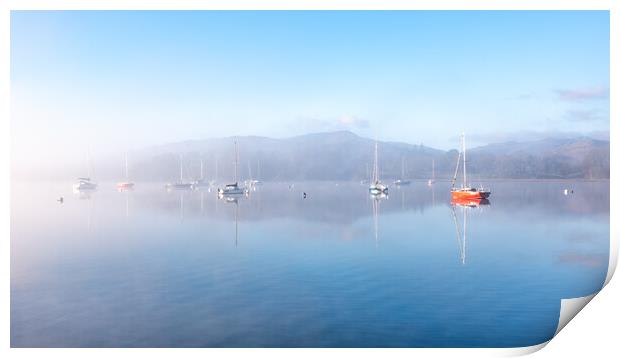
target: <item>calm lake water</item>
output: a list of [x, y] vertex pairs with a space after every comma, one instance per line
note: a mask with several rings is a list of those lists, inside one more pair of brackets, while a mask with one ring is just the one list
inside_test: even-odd
[[[291, 189], [287, 184], [266, 183], [236, 202], [219, 201], [214, 191], [165, 191], [161, 184], [138, 184], [133, 192], [116, 192], [114, 183], [100, 183], [97, 192], [82, 196], [71, 193], [71, 183], [13, 183], [11, 203], [11, 346], [16, 347], [500, 347], [533, 345], [550, 339], [556, 330], [561, 299], [588, 295], [600, 289], [607, 273], [609, 249], [609, 181], [595, 182], [491, 182], [490, 205], [468, 208], [450, 206], [449, 183], [437, 183], [431, 188], [419, 181], [403, 188], [391, 187], [389, 198], [373, 199], [360, 183], [295, 183]], [[66, 200], [61, 204], [55, 200], [62, 195]], [[562, 193], [567, 186], [574, 194]]]

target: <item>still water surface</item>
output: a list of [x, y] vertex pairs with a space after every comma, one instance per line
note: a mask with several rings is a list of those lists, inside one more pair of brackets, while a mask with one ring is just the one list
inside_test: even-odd
[[[116, 192], [113, 183], [100, 183], [98, 191], [82, 196], [71, 193], [71, 183], [13, 183], [11, 203], [11, 346], [16, 347], [498, 347], [534, 345], [550, 339], [556, 329], [561, 299], [588, 295], [600, 289], [607, 273], [609, 246], [609, 182], [493, 182], [490, 205], [470, 208], [449, 205], [449, 183], [437, 183], [431, 188], [419, 181], [403, 188], [391, 187], [388, 199], [371, 199], [365, 186], [355, 183], [297, 183], [291, 188], [286, 184], [266, 183], [236, 202], [219, 201], [213, 190], [166, 192], [160, 184], [138, 184], [133, 192]], [[565, 186], [574, 190], [574, 194], [564, 195]], [[61, 204], [55, 200], [62, 195], [66, 200]]]

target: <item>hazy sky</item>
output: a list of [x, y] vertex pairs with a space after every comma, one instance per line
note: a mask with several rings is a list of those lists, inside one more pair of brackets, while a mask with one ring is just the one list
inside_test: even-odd
[[609, 12], [600, 11], [477, 12], [473, 11], [294, 12], [290, 11], [152, 12], [57, 11], [53, 12], [11, 12], [12, 146], [15, 160], [34, 160], [32, 149], [37, 148], [37, 160], [50, 161], [60, 158], [82, 159], [86, 143], [94, 153], [189, 139], [249, 134], [282, 137], [312, 132], [348, 129], [365, 136], [416, 143], [447, 149], [457, 146], [456, 135], [465, 130], [473, 145], [508, 139], [533, 137], [550, 134], [604, 132], [609, 130]]

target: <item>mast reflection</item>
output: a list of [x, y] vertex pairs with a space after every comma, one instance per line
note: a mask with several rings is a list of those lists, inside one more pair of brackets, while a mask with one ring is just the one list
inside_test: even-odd
[[380, 202], [388, 198], [387, 194], [384, 191], [379, 193], [370, 193], [370, 197], [372, 200], [373, 220], [374, 226], [375, 246], [378, 247], [378, 236], [379, 216]]
[[[450, 201], [453, 219], [455, 225], [459, 250], [459, 258], [462, 265], [465, 265], [466, 261], [467, 219], [469, 210], [473, 210], [490, 204], [489, 199], [465, 199], [462, 198], [458, 199], [453, 199]], [[456, 212], [457, 207], [461, 208], [463, 219], [462, 232], [461, 229]]]
[[239, 202], [239, 198], [243, 196], [239, 195], [223, 195], [219, 194], [218, 198], [223, 201], [230, 204], [234, 204], [235, 232], [235, 247], [239, 246], [238, 245], [238, 218]]

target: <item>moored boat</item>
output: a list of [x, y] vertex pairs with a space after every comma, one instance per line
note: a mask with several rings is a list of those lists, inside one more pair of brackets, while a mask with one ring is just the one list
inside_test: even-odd
[[393, 183], [397, 186], [401, 186], [410, 185], [411, 183], [411, 181], [407, 179], [405, 179], [405, 165], [404, 158], [401, 158], [401, 175], [400, 179], [398, 179]]
[[219, 198], [224, 198], [227, 196], [237, 196], [247, 194], [248, 190], [244, 187], [239, 186], [237, 177], [238, 167], [238, 147], [236, 137], [234, 141], [235, 146], [235, 150], [234, 173], [234, 179], [233, 177], [234, 182], [230, 184], [226, 184], [223, 188], [218, 188], [217, 190]]
[[169, 190], [191, 190], [193, 187], [192, 183], [188, 182], [184, 182], [183, 177], [183, 160], [182, 155], [179, 155], [180, 167], [180, 181], [175, 183], [170, 183], [166, 184], [166, 188]]
[[97, 184], [92, 182], [90, 178], [80, 177], [82, 178], [77, 178], [77, 182], [73, 185], [73, 190], [77, 192], [82, 191], [92, 191], [97, 189]]
[[428, 180], [427, 183], [428, 186], [432, 186], [435, 182], [435, 162], [433, 158], [432, 163], [432, 175], [431, 179]]
[[[454, 176], [452, 182], [451, 195], [452, 199], [457, 199], [461, 200], [468, 199], [487, 199], [491, 194], [490, 190], [483, 188], [484, 187], [475, 188], [471, 186], [467, 183], [466, 160], [465, 139], [464, 134], [461, 137], [461, 149], [458, 154], [457, 163]], [[460, 189], [455, 186], [458, 173], [459, 166], [461, 161], [461, 155], [463, 158], [463, 180]]]
[[134, 183], [130, 181], [129, 182], [128, 162], [127, 154], [125, 154], [125, 180], [126, 181], [117, 183], [117, 190], [121, 191], [132, 190], [134, 187]]
[[380, 181], [379, 177], [378, 156], [378, 144], [376, 141], [375, 145], [374, 162], [373, 173], [373, 177], [370, 185], [369, 190], [371, 194], [387, 194], [388, 190], [388, 187]]

